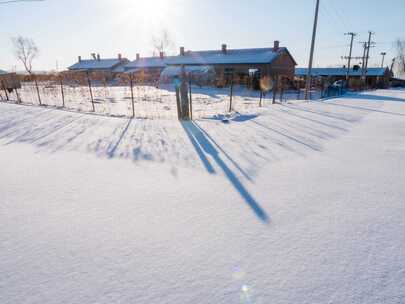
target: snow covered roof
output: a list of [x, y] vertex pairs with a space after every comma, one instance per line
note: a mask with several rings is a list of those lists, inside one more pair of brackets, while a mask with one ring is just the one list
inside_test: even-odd
[[3, 70], [0, 70], [0, 75], [8, 74], [9, 73]]
[[140, 68], [164, 68], [166, 67], [166, 63], [167, 57], [163, 58], [163, 59], [159, 57], [146, 57], [136, 60], [132, 61], [125, 65], [125, 70]]
[[[313, 68], [311, 72], [312, 76], [345, 76], [347, 72], [347, 68]], [[367, 72], [367, 76], [384, 76], [387, 72], [388, 68], [368, 68]], [[306, 76], [308, 72], [308, 68], [296, 68], [295, 71], [295, 75], [298, 76]], [[350, 72], [350, 76], [361, 76], [362, 74], [362, 69], [356, 70], [351, 69]]]
[[98, 60], [94, 59], [88, 59], [82, 60], [73, 65], [68, 68], [70, 70], [102, 70], [113, 69], [122, 64], [124, 64], [128, 61], [125, 59], [120, 60], [117, 58], [113, 58], [115, 59], [102, 59]]
[[287, 48], [281, 47], [277, 51], [272, 48], [263, 48], [241, 49], [228, 49], [225, 54], [222, 50], [200, 51], [189, 51], [184, 54], [186, 55], [167, 58], [166, 63], [170, 65], [210, 65], [233, 64], [268, 64], [274, 61], [281, 54], [286, 51], [289, 55]]
[[[215, 73], [214, 67], [210, 66], [202, 66], [198, 65], [200, 66], [185, 66], [185, 72], [187, 73], [196, 74]], [[181, 75], [183, 69], [179, 66], [168, 66], [162, 71], [161, 76], [162, 77], [171, 77]]]

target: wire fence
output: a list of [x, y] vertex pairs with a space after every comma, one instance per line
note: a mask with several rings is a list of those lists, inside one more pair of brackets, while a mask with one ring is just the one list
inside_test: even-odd
[[[44, 81], [25, 81], [21, 83], [21, 88], [12, 90], [0, 90], [0, 100], [31, 105], [39, 105], [66, 109], [73, 111], [95, 113], [109, 116], [124, 117], [132, 117], [150, 119], [177, 119], [176, 86], [172, 84], [145, 83], [127, 77], [116, 80], [109, 80], [93, 78], [85, 74], [82, 78], [60, 77]], [[202, 86], [191, 83], [190, 89], [193, 113], [193, 118], [206, 118], [232, 111], [241, 112], [249, 112], [254, 111], [273, 102], [273, 92], [262, 92], [251, 88], [245, 85], [237, 85], [230, 87], [219, 88], [212, 86]], [[288, 89], [278, 91], [276, 102], [284, 102], [303, 99], [304, 95], [303, 89]], [[311, 99], [320, 99], [324, 93], [317, 90], [311, 90]]]

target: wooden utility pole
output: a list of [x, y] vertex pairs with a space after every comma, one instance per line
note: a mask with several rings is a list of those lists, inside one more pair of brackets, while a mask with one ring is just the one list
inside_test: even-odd
[[305, 96], [305, 100], [308, 100], [310, 88], [311, 86], [311, 80], [312, 72], [313, 58], [315, 46], [317, 28], [320, 0], [316, 0], [316, 5], [314, 23], [313, 29], [311, 46], [309, 62], [307, 77], [306, 82]]
[[367, 42], [362, 42], [363, 45], [363, 49], [362, 64], [361, 77], [363, 82], [364, 82], [365, 72], [365, 62], [366, 58], [365, 60], [367, 49]]
[[387, 53], [385, 52], [381, 52], [380, 55], [382, 55], [382, 61], [381, 68], [385, 67], [384, 66], [385, 57]]
[[365, 60], [366, 60], [365, 65], [365, 69], [364, 73], [365, 77], [365, 85], [367, 89], [367, 78], [368, 70], [367, 72], [368, 66], [369, 57], [371, 45], [371, 38], [373, 34], [374, 36], [374, 32], [370, 31], [369, 32], [369, 37], [367, 45], [367, 54]]
[[350, 74], [351, 62], [352, 58], [352, 54], [354, 38], [357, 34], [352, 32], [347, 32], [349, 33], [345, 33], [345, 35], [350, 35], [351, 37], [350, 48], [349, 52], [348, 61], [346, 77], [346, 81], [349, 81]]

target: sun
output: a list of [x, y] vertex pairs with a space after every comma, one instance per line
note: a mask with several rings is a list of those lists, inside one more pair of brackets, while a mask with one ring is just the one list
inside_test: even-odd
[[154, 23], [164, 20], [170, 12], [171, 8], [171, 4], [174, 4], [174, 1], [166, 0], [122, 0], [117, 2], [120, 3], [120, 9], [125, 12], [128, 17], [132, 17], [134, 21]]
[[174, 38], [179, 37], [179, 30], [181, 22], [184, 16], [185, 8], [185, 0], [100, 0], [103, 1], [104, 10], [108, 12], [109, 18], [106, 20], [117, 33], [121, 37], [121, 41], [124, 41], [133, 48], [147, 54], [151, 53], [151, 48], [153, 37], [157, 36], [164, 31], [168, 31]]

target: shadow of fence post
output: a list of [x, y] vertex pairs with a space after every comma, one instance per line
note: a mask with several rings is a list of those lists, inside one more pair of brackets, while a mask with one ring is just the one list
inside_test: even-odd
[[196, 124], [191, 121], [183, 121], [181, 124], [187, 135], [205, 167], [210, 174], [215, 174], [215, 170], [208, 158], [207, 155], [214, 160], [216, 164], [223, 172], [230, 183], [256, 215], [262, 222], [267, 223], [269, 222], [269, 217], [265, 211], [249, 192], [236, 175], [220, 157], [219, 152], [211, 142]]

